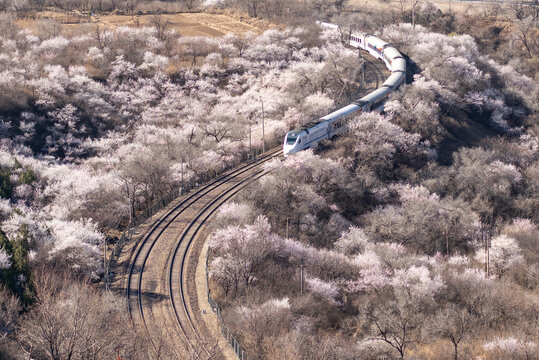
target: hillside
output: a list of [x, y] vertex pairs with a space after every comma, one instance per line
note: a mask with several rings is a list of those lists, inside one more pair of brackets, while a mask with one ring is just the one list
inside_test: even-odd
[[[157, 329], [152, 336], [130, 326], [124, 298], [102, 290], [107, 273], [107, 259], [123, 234], [144, 233], [137, 225], [182, 192], [207, 184], [224, 172], [259, 155], [262, 149], [281, 147], [285, 133], [352, 101], [382, 81], [373, 69], [362, 82], [363, 59], [343, 43], [341, 34], [316, 26], [317, 19], [337, 23], [345, 33], [359, 29], [373, 33], [398, 48], [409, 60], [409, 81], [388, 97], [382, 113], [364, 113], [349, 120], [345, 134], [316, 148], [266, 164], [264, 175], [217, 212], [212, 224], [208, 267], [211, 296], [222, 307], [222, 320], [252, 359], [530, 359], [537, 353], [537, 253], [539, 237], [539, 40], [538, 12], [518, 2], [508, 7], [480, 7], [480, 11], [458, 11], [426, 2], [417, 3], [414, 11], [403, 2], [229, 1], [203, 5], [200, 1], [60, 3], [12, 0], [0, 3], [0, 197], [0, 356], [5, 358], [62, 359], [107, 359], [118, 352], [126, 359], [175, 359], [175, 343], [167, 344], [169, 325]], [[158, 299], [167, 299], [166, 288]]]

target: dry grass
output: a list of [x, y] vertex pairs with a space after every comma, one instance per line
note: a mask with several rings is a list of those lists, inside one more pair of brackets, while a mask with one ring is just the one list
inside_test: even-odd
[[[260, 33], [275, 26], [265, 21], [250, 18], [239, 13], [230, 11], [226, 11], [221, 13], [187, 13], [165, 14], [161, 15], [163, 21], [168, 22], [167, 30], [174, 30], [179, 34], [185, 36], [201, 36], [220, 37], [228, 33], [240, 35], [250, 31], [256, 33]], [[89, 25], [100, 24], [110, 29], [116, 28], [120, 26], [129, 26], [134, 27], [151, 26], [151, 20], [154, 15], [118, 15], [114, 14], [104, 15], [93, 15], [88, 23], [88, 16], [81, 16], [77, 14], [67, 14], [63, 12], [58, 12], [44, 11], [33, 14], [32, 18], [28, 18], [18, 21], [18, 25], [36, 32], [36, 21], [43, 19], [53, 19], [63, 24], [64, 29], [71, 32], [83, 32]], [[80, 19], [81, 23], [77, 23], [76, 19]]]
[[[261, 26], [256, 26], [237, 18], [223, 14], [197, 13], [181, 13], [179, 14], [168, 14], [162, 15], [162, 19], [169, 23], [167, 29], [176, 31], [180, 34], [186, 36], [204, 36], [219, 37], [229, 33], [237, 34], [239, 35], [251, 31], [256, 33], [260, 33], [265, 29]], [[122, 15], [108, 15], [97, 18], [98, 21], [112, 28], [120, 26], [148, 26], [151, 22], [152, 15], [135, 15], [134, 17]]]
[[[443, 12], [450, 11], [465, 14], [478, 14], [491, 13], [493, 6], [507, 6], [503, 4], [495, 4], [488, 2], [474, 1], [476, 2], [464, 1], [451, 1], [429, 0], [429, 2], [436, 4]], [[411, 0], [350, 0], [349, 4], [353, 8], [369, 8], [379, 10], [397, 10], [401, 8], [401, 3], [404, 2], [406, 10], [411, 8]], [[422, 5], [420, 4], [428, 1], [425, 0], [419, 3], [418, 7]]]

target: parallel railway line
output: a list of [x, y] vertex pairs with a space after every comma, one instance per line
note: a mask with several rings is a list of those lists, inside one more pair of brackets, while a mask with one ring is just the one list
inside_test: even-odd
[[[214, 359], [223, 357], [218, 348], [208, 338], [208, 330], [200, 314], [195, 279], [196, 266], [205, 237], [201, 234], [207, 221], [220, 206], [235, 195], [250, 182], [265, 175], [261, 165], [283, 153], [281, 148], [277, 148], [255, 160], [227, 173], [181, 199], [175, 206], [155, 222], [135, 247], [130, 259], [127, 277], [126, 292], [128, 303], [128, 311], [133, 325], [145, 331], [153, 349], [155, 359]], [[379, 64], [362, 56], [365, 61], [365, 67], [370, 69], [368, 82], [378, 87], [384, 76]]]
[[[195, 298], [189, 293], [195, 291], [194, 280], [190, 283], [186, 278], [190, 254], [197, 236], [210, 216], [225, 202], [232, 197], [253, 179], [264, 176], [260, 165], [283, 153], [281, 149], [275, 149], [256, 160], [226, 174], [187, 196], [156, 222], [139, 243], [132, 257], [127, 280], [127, 289], [128, 311], [134, 325], [143, 327], [148, 334], [154, 350], [159, 358], [187, 358], [192, 357], [214, 359], [217, 351], [210, 347], [199, 327], [201, 322], [195, 318], [200, 315], [192, 309], [193, 305], [188, 303], [190, 298]], [[158, 336], [153, 335], [165, 329], [165, 333]], [[168, 267], [162, 268], [163, 260], [167, 263]]]
[[[375, 88], [378, 88], [380, 86], [380, 82], [384, 83], [383, 82], [386, 78], [383, 73], [380, 67], [381, 62], [376, 61], [372, 60], [365, 56], [361, 56], [365, 62], [365, 67], [370, 67], [373, 74], [376, 80], [376, 84]], [[384, 69], [383, 65], [381, 65]]]

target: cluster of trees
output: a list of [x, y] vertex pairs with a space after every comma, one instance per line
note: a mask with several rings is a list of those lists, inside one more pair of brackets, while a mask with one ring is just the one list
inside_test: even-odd
[[147, 359], [151, 348], [146, 336], [135, 329], [128, 327], [129, 319], [124, 308], [124, 302], [110, 293], [105, 293], [76, 278], [59, 274], [44, 267], [34, 272], [34, 284], [39, 290], [31, 310], [19, 316], [20, 304], [15, 296], [4, 288], [0, 288], [0, 345], [3, 358], [16, 359], [106, 359], [115, 358], [118, 350], [127, 359]]
[[[59, 311], [71, 292], [89, 292], [86, 281], [98, 281], [103, 275], [103, 248], [130, 219], [174, 189], [205, 181], [242, 160], [248, 152], [262, 149], [261, 123], [264, 119], [267, 145], [279, 142], [288, 128], [326, 111], [354, 96], [359, 86], [357, 79], [361, 65], [356, 53], [342, 46], [337, 35], [313, 27], [268, 31], [262, 34], [228, 35], [222, 38], [182, 37], [168, 30], [156, 19], [153, 27], [141, 28], [120, 27], [114, 31], [93, 25], [85, 35], [63, 36], [60, 24], [46, 23], [38, 34], [18, 28], [13, 16], [0, 14], [0, 172], [0, 271], [5, 336], [23, 345], [14, 347], [39, 358], [97, 358], [110, 355], [110, 348], [98, 344], [92, 334], [81, 333], [85, 342], [76, 341], [77, 349], [62, 349], [71, 344], [48, 344], [62, 353], [51, 353], [45, 348], [31, 347], [33, 342], [50, 330], [39, 327], [41, 319], [52, 326], [61, 326], [62, 316], [44, 319], [38, 313], [42, 307], [47, 317], [51, 307]], [[56, 289], [47, 295], [35, 274], [41, 267], [53, 272], [68, 272], [83, 283], [65, 280], [77, 289]], [[98, 319], [102, 314], [85, 302], [75, 309], [74, 322], [85, 321], [77, 316], [87, 311]], [[28, 322], [17, 313], [30, 310]], [[85, 353], [89, 342], [95, 344], [92, 352]], [[22, 327], [32, 329], [32, 334], [23, 333]], [[112, 325], [126, 320], [115, 317]], [[103, 332], [114, 331], [103, 326]], [[54, 328], [61, 333], [69, 330]]]
[[412, 82], [390, 97], [384, 114], [362, 114], [350, 122], [348, 134], [319, 148], [319, 154], [307, 151], [267, 166], [272, 171], [245, 193], [239, 202], [221, 209], [211, 243], [210, 283], [226, 323], [253, 358], [327, 359], [449, 358], [532, 359], [539, 350], [537, 335], [537, 242], [539, 238], [538, 198], [539, 139], [537, 82], [508, 64], [502, 65], [481, 52], [472, 36], [434, 34], [421, 25], [388, 25], [380, 34], [412, 58], [417, 74]]
[[299, 16], [309, 16], [313, 12], [337, 12], [343, 10], [346, 6], [347, 0], [338, 0], [324, 1], [320, 0], [309, 2], [294, 0], [285, 1], [281, 0], [184, 0], [161, 1], [140, 0], [0, 0], [0, 11], [10, 11], [20, 14], [25, 14], [29, 10], [38, 10], [53, 7], [68, 11], [91, 11], [100, 13], [113, 11], [119, 14], [154, 13], [189, 11], [195, 11], [207, 8], [235, 8], [241, 10], [251, 17], [261, 17], [280, 22], [297, 22]]
[[33, 15], [27, 11], [32, 10], [32, 11], [50, 8], [55, 8], [67, 11], [74, 11], [109, 12], [113, 11], [120, 13], [132, 15], [136, 12], [155, 13], [160, 13], [166, 11], [171, 11], [175, 12], [196, 10], [205, 5], [211, 4], [211, 1], [193, 0], [178, 0], [166, 2], [133, 0], [0, 0], [0, 11], [8, 11], [17, 13], [18, 15], [29, 16]]
[[121, 28], [112, 32], [99, 28], [95, 34], [69, 38], [40, 34], [41, 38], [22, 29], [3, 36], [2, 47], [0, 94], [2, 134], [1, 163], [2, 228], [8, 239], [14, 240], [22, 227], [26, 225], [28, 249], [42, 259], [65, 258], [82, 273], [97, 277], [100, 271], [99, 256], [104, 239], [101, 231], [123, 225], [142, 208], [150, 205], [176, 187], [203, 180], [238, 162], [251, 147], [261, 148], [260, 120], [265, 119], [267, 140], [280, 139], [288, 127], [329, 109], [357, 92], [356, 76], [361, 63], [355, 54], [341, 45], [334, 34], [319, 33], [317, 29], [271, 30], [259, 36], [248, 34], [242, 37], [229, 35], [219, 39], [179, 37], [172, 33], [159, 34], [155, 28]]
[[[523, 250], [531, 244], [526, 241], [534, 237], [536, 244], [539, 228], [528, 220], [515, 219], [490, 240], [490, 256], [491, 276], [486, 276], [484, 270], [485, 248], [474, 239], [469, 241], [470, 251], [450, 251], [450, 255], [429, 255], [418, 249], [397, 242], [378, 240], [376, 230], [352, 226], [328, 246], [322, 247], [308, 239], [285, 238], [272, 230], [267, 217], [260, 214], [264, 210], [245, 203], [229, 205], [218, 216], [218, 223], [229, 225], [217, 229], [211, 240], [212, 257], [210, 276], [221, 305], [226, 309], [222, 313], [227, 324], [253, 358], [338, 358], [353, 359], [359, 357], [369, 359], [413, 357], [417, 359], [442, 358], [469, 358], [481, 355], [488, 359], [501, 358], [498, 352], [508, 359], [524, 359], [537, 352], [535, 291], [536, 287], [537, 255]], [[401, 189], [403, 198], [417, 199], [427, 195], [424, 188]]]
[[[330, 159], [324, 159], [307, 152], [275, 166], [271, 174], [250, 190], [241, 203], [230, 204], [221, 210], [216, 219], [217, 227], [211, 242], [210, 278], [215, 297], [224, 309], [222, 313], [227, 324], [253, 358], [364, 358], [369, 359], [392, 358], [468, 358], [481, 355], [488, 359], [523, 359], [537, 352], [535, 291], [537, 287], [537, 245], [539, 227], [529, 219], [516, 218], [499, 224], [496, 231], [489, 230], [465, 200], [449, 196], [442, 198], [422, 186], [393, 184], [384, 194], [381, 188], [373, 192], [371, 202], [390, 203], [370, 210], [356, 209], [347, 211], [366, 214], [355, 220], [344, 220], [341, 200], [337, 196], [349, 184], [350, 174], [341, 178], [331, 176], [348, 171]], [[489, 276], [485, 274], [487, 236], [489, 252]]]
[[[366, 10], [333, 18], [334, 23], [378, 32], [412, 58], [418, 76], [388, 101], [386, 115], [365, 114], [351, 122], [347, 136], [325, 146], [325, 158], [308, 152], [267, 166], [273, 171], [251, 189], [240, 204], [231, 204], [219, 216], [220, 227], [212, 242], [211, 278], [227, 322], [253, 357], [282, 358], [373, 358], [413, 356], [426, 359], [433, 354], [476, 354], [488, 358], [524, 358], [537, 351], [537, 341], [533, 338], [537, 268], [539, 157], [537, 117], [537, 14], [515, 5], [503, 29], [495, 25], [478, 32], [479, 18], [441, 13], [434, 5], [414, 3], [414, 25], [386, 26], [409, 19], [412, 12], [403, 1], [401, 8], [387, 12]], [[0, 299], [0, 345], [5, 356], [58, 359], [109, 358], [114, 351], [113, 343], [123, 343], [127, 358], [148, 358], [148, 343], [125, 332], [128, 328], [116, 299], [93, 290], [87, 280], [97, 281], [103, 273], [101, 255], [110, 229], [119, 229], [142, 210], [175, 188], [203, 181], [241, 160], [243, 154], [261, 146], [261, 119], [265, 120], [267, 140], [280, 139], [286, 130], [320, 115], [357, 96], [361, 63], [355, 52], [343, 47], [337, 34], [304, 23], [301, 27], [219, 38], [179, 37], [159, 15], [152, 18], [151, 27], [109, 29], [94, 23], [76, 35], [67, 35], [55, 20], [39, 20], [36, 34], [18, 27], [13, 14], [0, 13]], [[347, 7], [346, 1], [279, 1], [240, 0], [210, 3], [240, 8], [252, 15], [295, 25], [315, 12], [332, 14]], [[64, 1], [0, 0], [0, 9], [16, 11], [50, 5], [68, 9], [107, 11], [117, 9], [134, 14], [138, 1]], [[42, 274], [67, 271], [76, 278], [48, 277]], [[489, 247], [489, 277], [480, 273]], [[182, 9], [197, 8], [199, 1], [181, 1]], [[471, 32], [475, 36], [431, 33], [432, 28], [444, 33]], [[157, 12], [164, 10], [163, 3], [154, 5]]]

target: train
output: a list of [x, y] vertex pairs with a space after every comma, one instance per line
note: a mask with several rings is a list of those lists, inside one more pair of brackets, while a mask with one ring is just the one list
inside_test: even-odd
[[[303, 150], [316, 147], [320, 141], [342, 134], [346, 129], [347, 120], [365, 111], [382, 110], [384, 102], [391, 92], [395, 90], [406, 80], [406, 60], [394, 46], [371, 34], [360, 32], [353, 32], [346, 36], [345, 40], [350, 46], [367, 51], [370, 55], [384, 62], [391, 74], [380, 87], [362, 98], [327, 115], [288, 132], [285, 137], [283, 145], [283, 152], [286, 157]], [[329, 28], [340, 31], [339, 26], [329, 23], [319, 22], [320, 27]]]

